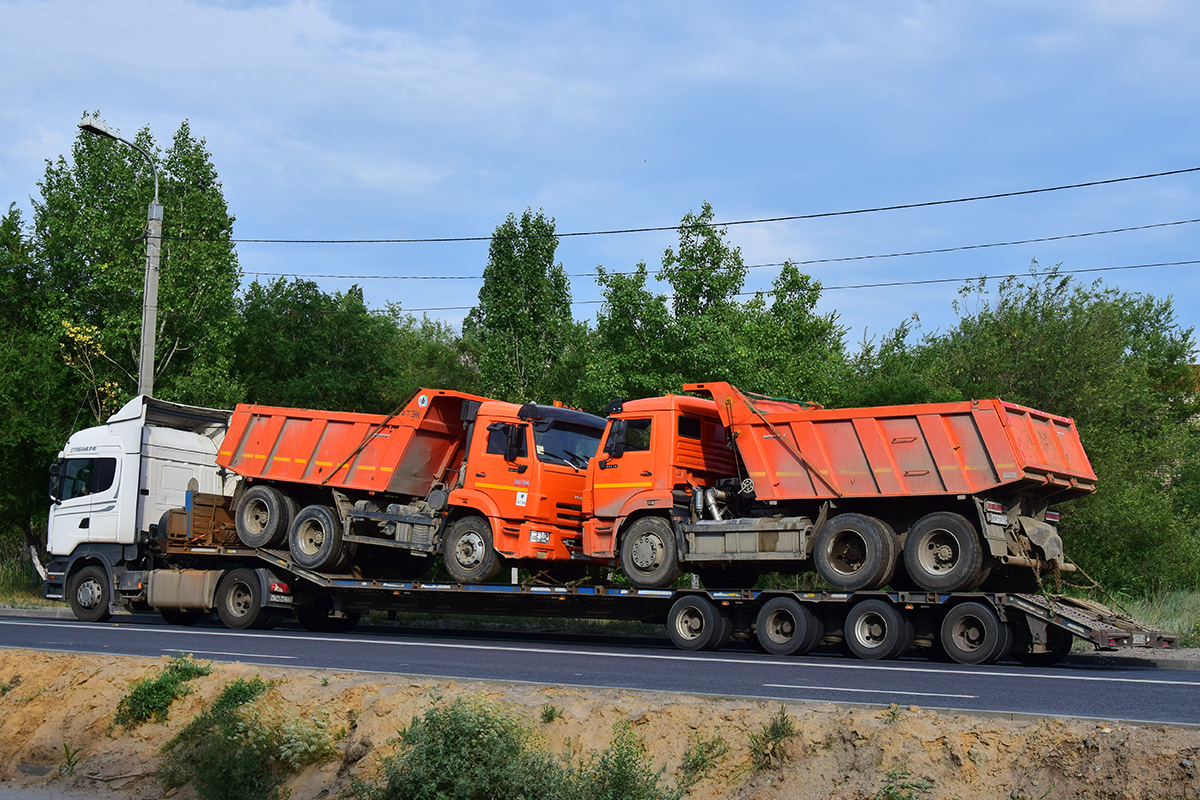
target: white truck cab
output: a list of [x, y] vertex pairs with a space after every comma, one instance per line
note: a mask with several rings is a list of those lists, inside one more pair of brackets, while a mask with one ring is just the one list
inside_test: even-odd
[[170, 509], [184, 506], [188, 489], [213, 494], [232, 494], [235, 481], [216, 465], [216, 451], [227, 430], [229, 412], [172, 403], [138, 395], [101, 425], [72, 434], [51, 469], [49, 493], [53, 503], [48, 517], [47, 548], [50, 558], [44, 592], [47, 598], [68, 600], [80, 618], [106, 619], [114, 585], [119, 588], [123, 571], [148, 569], [145, 545], [152, 539], [151, 525], [157, 525]]

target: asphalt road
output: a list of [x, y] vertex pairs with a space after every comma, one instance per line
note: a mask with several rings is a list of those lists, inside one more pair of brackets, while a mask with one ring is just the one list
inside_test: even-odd
[[450, 678], [529, 682], [538, 684], [662, 691], [798, 701], [914, 705], [938, 709], [1200, 725], [1200, 674], [1183, 670], [1061, 666], [1043, 669], [1004, 665], [979, 667], [934, 663], [921, 658], [869, 663], [829, 653], [799, 658], [779, 658], [736, 647], [711, 654], [675, 650], [668, 641], [599, 638], [564, 635], [418, 631], [399, 628], [371, 628], [340, 635], [281, 629], [267, 632], [233, 631], [218, 626], [172, 627], [151, 616], [127, 616], [108, 623], [82, 623], [72, 620], [0, 617], [0, 646], [53, 651], [148, 656], [185, 652], [203, 659], [303, 668], [344, 670]]

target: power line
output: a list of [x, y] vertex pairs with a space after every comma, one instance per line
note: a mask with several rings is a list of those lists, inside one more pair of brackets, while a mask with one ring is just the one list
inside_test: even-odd
[[[1028, 277], [1037, 278], [1049, 274], [1049, 272], [1013, 273], [992, 275], [888, 282], [831, 286], [821, 286], [821, 291], [850, 290], [952, 283], [962, 283], [975, 280], [991, 280]], [[1200, 259], [1105, 267], [1054, 270], [1056, 274], [1075, 274], [1094, 273], [1200, 264]], [[404, 312], [453, 311], [471, 310], [475, 305], [410, 308], [404, 308]], [[738, 292], [735, 296], [741, 297], [759, 294], [770, 295], [770, 290]], [[572, 305], [592, 305], [603, 304], [605, 300], [572, 301]], [[673, 296], [663, 296], [668, 300]]]
[[[1057, 241], [1191, 224], [1200, 222], [1199, 218], [1095, 231], [999, 242], [880, 254], [813, 259], [791, 262], [796, 266], [802, 266], [938, 254]], [[248, 271], [245, 275], [308, 278], [363, 280], [483, 280], [483, 275], [387, 275], [299, 274], [288, 272], [274, 272]], [[747, 265], [745, 269], [753, 269], [782, 266], [785, 262], [773, 262]], [[570, 273], [569, 278], [596, 277], [599, 272]], [[636, 273], [628, 271], [613, 271], [609, 275], [628, 275]]]
[[[706, 225], [697, 224], [696, 227], [721, 227], [816, 219], [949, 205], [988, 200], [1025, 196], [1200, 172], [1200, 166], [1154, 173], [1032, 189], [972, 196], [958, 198], [836, 211], [710, 223]], [[470, 242], [491, 241], [495, 236], [474, 236], [418, 238], [322, 239], [296, 239], [236, 238], [227, 240], [238, 243], [298, 244], [399, 244]], [[616, 235], [679, 230], [681, 226], [672, 225], [558, 233], [551, 234], [557, 238]]]

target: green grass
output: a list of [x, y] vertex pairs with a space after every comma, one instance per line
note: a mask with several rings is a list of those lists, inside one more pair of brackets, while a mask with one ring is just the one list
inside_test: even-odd
[[186, 686], [186, 682], [211, 673], [211, 664], [200, 664], [189, 655], [174, 656], [160, 672], [133, 683], [130, 692], [120, 700], [109, 731], [119, 725], [127, 731], [147, 721], [163, 722], [167, 720], [170, 706], [174, 701], [191, 693], [191, 689]]
[[0, 606], [23, 608], [42, 607], [62, 604], [55, 601], [45, 600], [42, 596], [42, 583], [34, 571], [31, 562], [20, 549], [10, 548], [0, 553]]
[[1138, 620], [1179, 636], [1178, 647], [1200, 647], [1200, 591], [1167, 591], [1140, 598], [1121, 598], [1121, 607]]

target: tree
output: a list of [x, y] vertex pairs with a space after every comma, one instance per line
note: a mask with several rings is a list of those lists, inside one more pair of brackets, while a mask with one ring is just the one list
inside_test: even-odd
[[483, 393], [514, 402], [557, 400], [572, 395], [582, 364], [582, 349], [586, 328], [574, 322], [571, 312], [571, 294], [563, 265], [553, 262], [558, 242], [553, 219], [527, 208], [519, 220], [512, 213], [498, 226], [492, 238], [477, 305], [464, 321], [463, 334], [475, 352]]
[[425, 318], [416, 319], [394, 304], [381, 312], [367, 308], [361, 287], [355, 286], [344, 293], [325, 294], [312, 281], [278, 279], [266, 285], [256, 282], [249, 286], [241, 303], [241, 325], [235, 340], [233, 367], [251, 402], [289, 406], [389, 413], [422, 386], [455, 388], [470, 391], [472, 377], [463, 364], [460, 342], [451, 327]]
[[686, 213], [678, 228], [679, 248], [666, 248], [658, 277], [667, 281], [674, 294], [669, 306], [666, 298], [647, 289], [649, 272], [643, 263], [629, 276], [600, 269], [598, 280], [604, 295], [581, 392], [589, 407], [597, 408], [604, 398], [619, 395], [629, 398], [679, 391], [684, 382], [727, 380], [748, 390], [776, 394], [789, 394], [825, 402], [836, 395], [844, 368], [843, 331], [834, 314], [818, 315], [814, 308], [820, 296], [820, 285], [790, 263], [785, 264], [769, 293], [756, 293], [746, 303], [739, 300], [747, 271], [739, 249], [726, 242], [726, 231], [713, 223], [713, 208], [705, 202], [699, 214]]
[[[34, 199], [34, 253], [42, 271], [48, 311], [57, 321], [64, 358], [80, 379], [78, 395], [99, 422], [135, 392], [142, 316], [146, 208], [153, 195], [153, 171], [138, 153], [116, 141], [80, 132], [73, 146], [72, 160], [48, 161], [39, 199]], [[239, 269], [231, 240], [233, 217], [228, 213], [219, 182], [203, 140], [195, 141], [185, 120], [164, 157], [146, 128], [133, 139], [160, 164], [160, 193], [164, 214], [157, 326], [156, 394], [167, 399], [213, 404], [228, 404], [238, 393], [225, 379]]]

